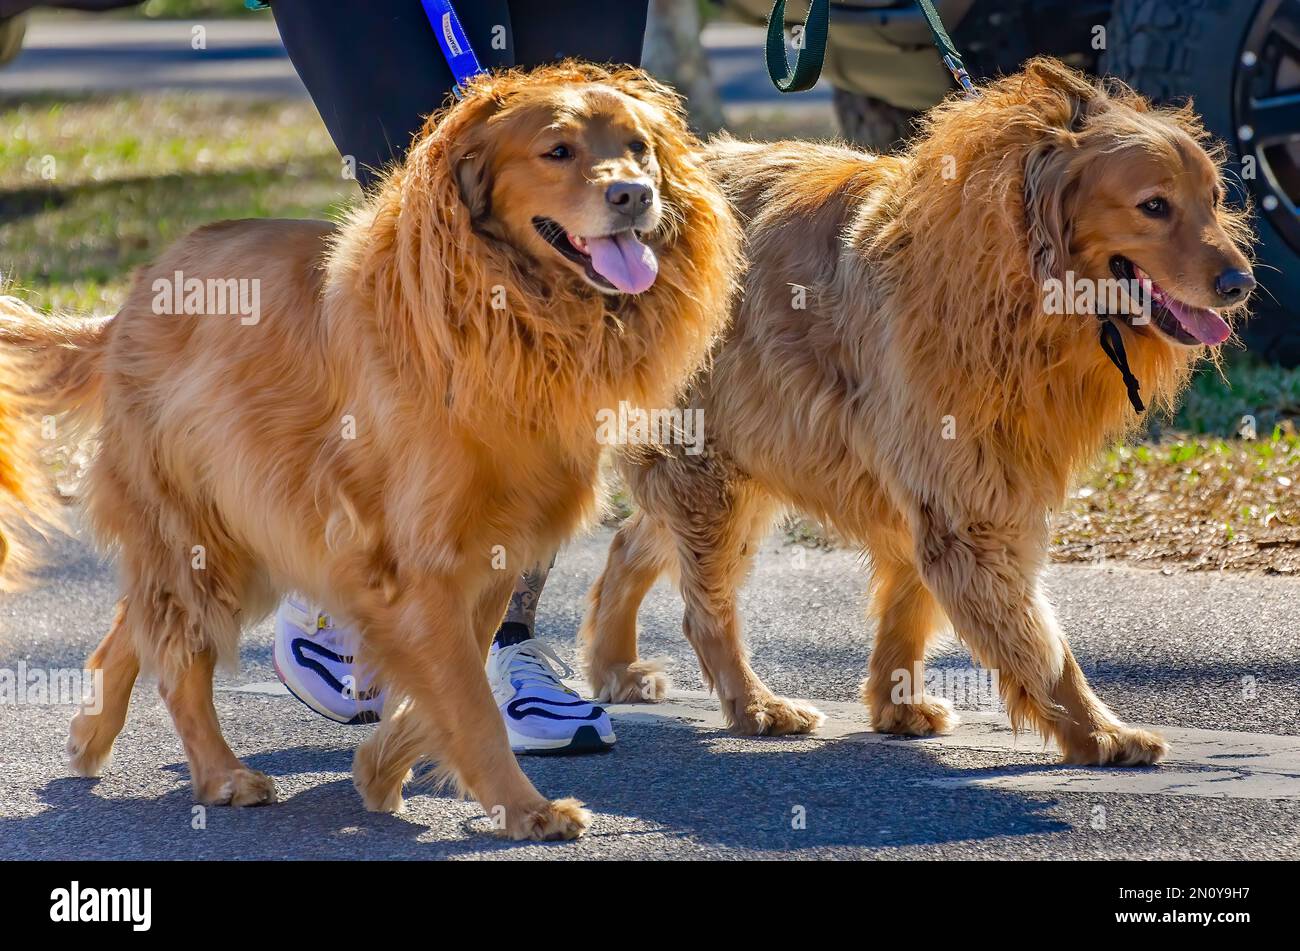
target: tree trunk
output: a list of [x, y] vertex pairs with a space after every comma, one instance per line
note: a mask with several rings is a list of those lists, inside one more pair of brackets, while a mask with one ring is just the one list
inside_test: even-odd
[[643, 60], [646, 69], [660, 79], [671, 84], [686, 97], [692, 126], [699, 132], [705, 134], [719, 131], [725, 123], [720, 99], [710, 73], [700, 38], [702, 24], [697, 0], [650, 0]]

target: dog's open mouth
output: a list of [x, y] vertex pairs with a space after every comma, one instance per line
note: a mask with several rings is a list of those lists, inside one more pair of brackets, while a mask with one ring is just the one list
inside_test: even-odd
[[604, 236], [582, 237], [569, 232], [557, 222], [548, 218], [538, 217], [533, 219], [533, 224], [541, 237], [565, 258], [581, 266], [592, 283], [604, 290], [633, 294], [642, 293], [653, 285], [658, 273], [658, 259], [654, 251], [631, 229]]
[[1118, 279], [1138, 288], [1138, 299], [1133, 299], [1131, 292], [1128, 313], [1117, 315], [1130, 326], [1141, 327], [1141, 319], [1149, 309], [1150, 324], [1168, 337], [1185, 346], [1216, 345], [1223, 343], [1231, 334], [1231, 329], [1217, 311], [1192, 305], [1178, 300], [1159, 286], [1142, 268], [1126, 258], [1116, 255], [1110, 260], [1111, 271]]

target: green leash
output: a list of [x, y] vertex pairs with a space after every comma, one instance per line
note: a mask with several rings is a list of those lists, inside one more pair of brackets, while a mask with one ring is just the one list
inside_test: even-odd
[[[765, 55], [767, 69], [774, 85], [782, 92], [798, 92], [812, 88], [818, 80], [824, 60], [829, 24], [829, 0], [810, 0], [808, 13], [803, 25], [802, 42], [796, 52], [795, 63], [791, 68], [786, 54], [784, 32], [785, 0], [776, 0], [769, 18]], [[945, 65], [968, 96], [977, 95], [977, 90], [970, 78], [958, 51], [948, 34], [931, 0], [916, 0], [928, 24], [935, 44]]]
[[797, 49], [794, 67], [790, 67], [786, 56], [784, 30], [785, 0], [776, 0], [769, 18], [765, 57], [767, 68], [773, 83], [782, 93], [799, 92], [812, 88], [818, 80], [824, 60], [829, 22], [829, 0], [811, 0], [803, 27], [802, 42]]

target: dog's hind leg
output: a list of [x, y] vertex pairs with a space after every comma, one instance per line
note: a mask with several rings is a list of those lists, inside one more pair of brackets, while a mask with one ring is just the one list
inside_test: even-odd
[[965, 642], [984, 666], [997, 674], [999, 690], [1014, 726], [1032, 725], [1057, 741], [1067, 762], [1084, 764], [1145, 765], [1160, 760], [1168, 747], [1159, 735], [1123, 724], [1090, 690], [1058, 627], [1051, 607], [1038, 587], [1046, 543], [1040, 534], [995, 528], [991, 523], [955, 522], [927, 510], [919, 512], [915, 521], [920, 530], [917, 553], [921, 574]]
[[671, 567], [676, 557], [672, 536], [659, 521], [643, 509], [634, 514], [617, 532], [611, 544], [605, 568], [588, 595], [588, 607], [579, 635], [587, 677], [596, 699], [614, 703], [649, 702], [664, 699], [669, 688], [668, 678], [660, 662], [638, 658], [637, 612], [646, 594], [661, 574]]
[[[400, 594], [390, 604], [379, 594], [351, 599], [346, 612], [359, 624], [383, 682], [412, 701], [400, 728], [399, 738], [422, 736], [422, 751], [477, 799], [496, 825], [511, 838], [538, 840], [577, 838], [587, 827], [591, 817], [575, 799], [548, 801], [537, 791], [516, 762], [483, 666], [483, 643], [475, 625], [483, 615], [464, 603], [463, 589], [474, 586], [441, 576], [421, 576], [404, 579]], [[368, 773], [364, 767], [354, 778], [368, 808], [377, 809], [393, 802], [391, 769]], [[400, 760], [403, 756], [387, 755], [375, 759], [381, 766]]]
[[209, 648], [190, 655], [183, 666], [160, 670], [160, 690], [184, 746], [190, 766], [195, 801], [210, 805], [254, 806], [276, 802], [274, 782], [264, 774], [246, 767], [233, 754], [222, 735], [213, 700], [213, 677], [217, 652]]
[[774, 502], [758, 485], [716, 456], [698, 460], [684, 460], [684, 470], [693, 474], [690, 481], [676, 484], [670, 498], [661, 498], [655, 503], [672, 529], [678, 550], [681, 594], [685, 603], [683, 630], [698, 655], [704, 680], [718, 693], [725, 723], [732, 731], [745, 735], [774, 735], [812, 733], [824, 720], [824, 716], [808, 702], [777, 696], [762, 682], [749, 663], [737, 607], [737, 591], [747, 574], [762, 536], [770, 525]]
[[877, 630], [870, 658], [869, 675], [862, 685], [862, 700], [869, 707], [873, 727], [877, 732], [921, 736], [950, 732], [959, 721], [947, 699], [924, 694], [924, 658], [928, 641], [942, 629], [946, 619], [910, 561], [882, 550], [883, 546], [873, 544], [873, 612], [876, 616]]
[[80, 776], [100, 776], [109, 763], [114, 741], [124, 725], [134, 684], [140, 671], [134, 639], [130, 626], [133, 620], [131, 606], [125, 597], [118, 604], [112, 627], [88, 660], [86, 667], [94, 678], [93, 692], [71, 723], [67, 747], [71, 768]]
[[143, 664], [157, 673], [159, 690], [187, 754], [195, 800], [206, 805], [261, 805], [276, 801], [275, 787], [270, 777], [245, 767], [231, 751], [222, 734], [214, 704], [213, 674], [219, 658], [235, 659], [243, 619], [262, 614], [269, 592], [257, 566], [224, 535], [219, 525], [190, 518], [177, 509], [157, 512], [157, 525], [171, 527], [170, 537], [206, 540], [200, 546], [166, 541], [162, 528], [152, 537], [141, 523], [122, 550], [125, 588], [136, 646]]

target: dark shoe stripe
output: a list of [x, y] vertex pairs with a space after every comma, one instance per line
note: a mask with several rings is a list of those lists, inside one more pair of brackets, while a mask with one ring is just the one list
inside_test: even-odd
[[[513, 719], [521, 720], [528, 716], [535, 716], [555, 720], [595, 720], [600, 718], [604, 712], [601, 708], [593, 706], [587, 715], [577, 716], [549, 710], [539, 705], [546, 703], [561, 707], [592, 706], [586, 701], [563, 702], [542, 700], [530, 698], [521, 698], [509, 701], [504, 712]], [[536, 706], [529, 707], [530, 703]]]

